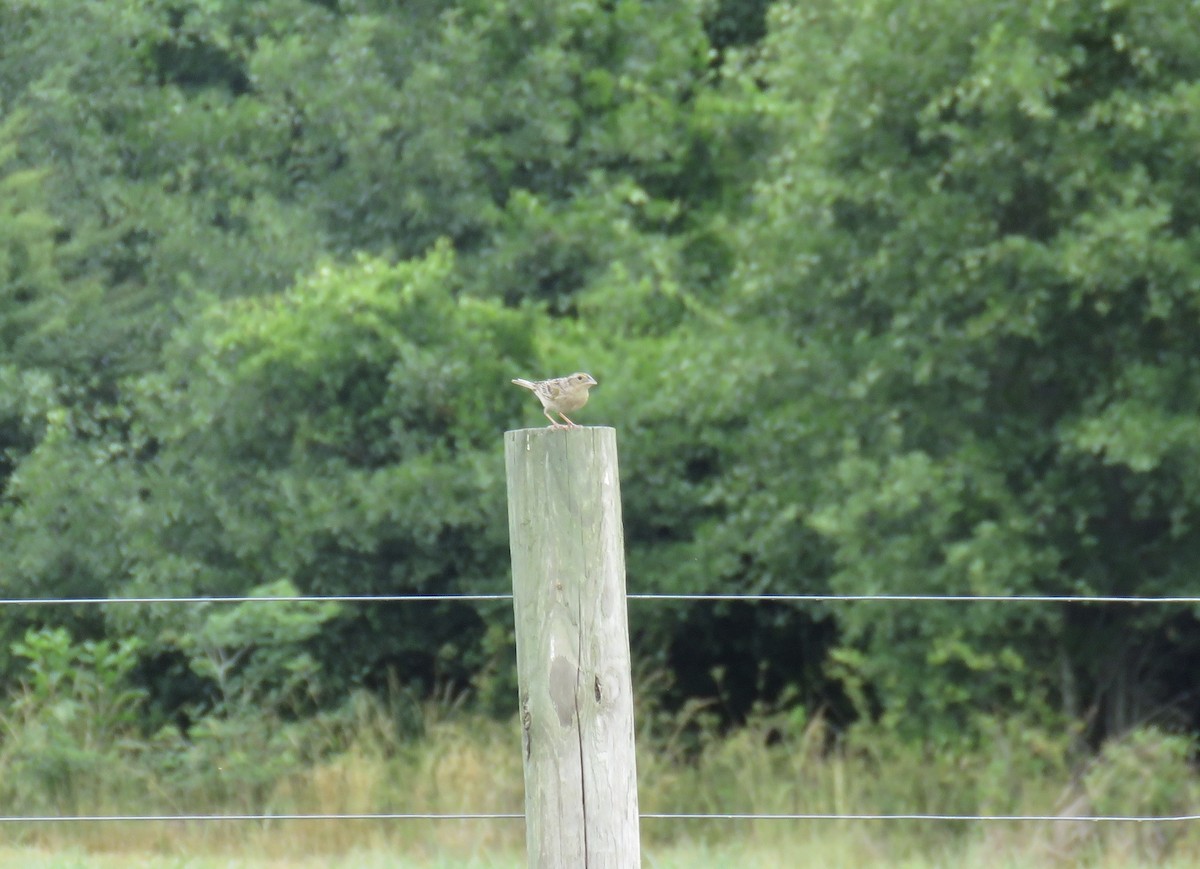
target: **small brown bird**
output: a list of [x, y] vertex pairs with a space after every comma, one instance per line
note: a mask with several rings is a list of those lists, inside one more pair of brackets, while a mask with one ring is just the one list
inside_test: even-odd
[[[534, 382], [523, 379], [513, 379], [512, 383], [531, 390], [541, 402], [545, 416], [549, 419], [553, 428], [559, 429], [578, 426], [566, 416], [567, 411], [573, 413], [585, 406], [588, 400], [590, 387], [598, 385], [596, 380], [590, 375], [582, 372], [578, 372], [568, 376]], [[558, 414], [568, 425], [563, 425], [554, 419], [550, 411]]]

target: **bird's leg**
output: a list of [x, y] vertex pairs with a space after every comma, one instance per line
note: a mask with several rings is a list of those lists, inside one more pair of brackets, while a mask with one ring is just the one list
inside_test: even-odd
[[550, 421], [552, 429], [562, 429], [567, 427], [558, 422], [552, 417], [548, 408], [544, 408], [544, 414]]
[[567, 425], [562, 427], [580, 427], [568, 418], [563, 413], [559, 412], [559, 416], [566, 421]]

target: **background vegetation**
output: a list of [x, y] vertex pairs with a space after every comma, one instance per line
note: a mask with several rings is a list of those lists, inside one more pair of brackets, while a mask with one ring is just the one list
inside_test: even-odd
[[[1194, 593], [1200, 560], [1200, 34], [1191, 2], [731, 0], [452, 2], [147, 0], [100, 4], [15, 0], [0, 5], [0, 584], [4, 597], [504, 592], [509, 588], [500, 432], [541, 418], [509, 378], [589, 370], [602, 383], [582, 420], [620, 428], [630, 591], [1165, 595]], [[86, 808], [79, 784], [120, 768], [170, 785], [169, 801], [242, 794], [261, 806], [299, 769], [318, 770], [356, 743], [362, 704], [380, 704], [398, 735], [426, 734], [425, 700], [505, 721], [515, 698], [510, 612], [502, 605], [338, 606], [0, 607], [0, 686], [8, 697], [0, 746], [7, 805]], [[645, 737], [678, 747], [682, 770], [714, 750], [716, 736], [772, 719], [763, 745], [791, 744], [820, 720], [822, 752], [879, 746], [980, 761], [1002, 744], [1046, 762], [1049, 781], [1080, 770], [1103, 741], [1137, 728], [1183, 764], [1200, 717], [1196, 608], [971, 604], [798, 606], [652, 603], [631, 611]]]

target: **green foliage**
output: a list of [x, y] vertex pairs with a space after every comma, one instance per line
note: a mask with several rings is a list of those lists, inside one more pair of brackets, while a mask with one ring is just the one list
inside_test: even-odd
[[[1196, 802], [1198, 786], [1192, 773], [1195, 753], [1195, 739], [1165, 733], [1156, 728], [1140, 728], [1105, 745], [1095, 761], [1082, 777], [1083, 789], [1089, 806], [1099, 814], [1173, 817], [1186, 814]], [[1133, 833], [1133, 851], [1142, 859], [1163, 861], [1178, 844], [1184, 832], [1165, 823], [1140, 825]]]
[[[528, 317], [495, 304], [452, 296], [453, 258], [444, 246], [423, 259], [391, 266], [368, 257], [349, 267], [324, 266], [286, 294], [214, 305], [168, 348], [163, 373], [142, 379], [140, 436], [156, 450], [136, 515], [126, 528], [135, 544], [127, 591], [141, 593], [242, 594], [271, 575], [308, 594], [437, 593], [498, 589], [505, 582], [502, 486], [492, 434], [511, 420], [521, 396], [503, 386], [529, 352]], [[430, 604], [413, 607], [358, 608], [309, 614], [323, 630], [276, 637], [305, 647], [335, 667], [334, 679], [385, 683], [388, 670], [426, 683], [467, 680], [473, 661], [461, 658], [484, 627], [476, 611], [463, 605]], [[284, 629], [242, 620], [302, 616], [247, 606], [230, 614], [206, 616], [202, 631], [183, 612], [158, 613], [155, 622], [231, 653], [264, 628], [259, 645]], [[229, 617], [244, 637], [231, 645], [215, 636], [231, 626], [210, 621]], [[279, 691], [290, 680], [276, 667]]]
[[[829, 373], [811, 388], [821, 450], [833, 458], [808, 524], [835, 548], [831, 588], [845, 592], [1059, 593], [1156, 594], [1182, 591], [1197, 565], [1194, 541], [1180, 530], [1197, 509], [1187, 435], [1197, 420], [1195, 297], [1200, 268], [1195, 252], [1197, 178], [1167, 154], [1195, 138], [1197, 51], [1188, 3], [1160, 4], [1152, 14], [1128, 4], [1038, 3], [1001, 7], [933, 1], [850, 9], [837, 4], [777, 4], [759, 67], [778, 151], [760, 186], [755, 216], [743, 226], [743, 276], [752, 309], [775, 313], [801, 353]], [[844, 640], [862, 653], [839, 655], [896, 724], [953, 735], [973, 712], [1077, 703], [1106, 705], [1110, 724], [1127, 727], [1142, 701], [1110, 690], [1115, 680], [1170, 678], [1130, 650], [1162, 632], [1172, 613], [1025, 608], [862, 605], [843, 612]]]
[[37, 318], [31, 314], [35, 304], [61, 280], [55, 269], [53, 237], [54, 220], [37, 205], [44, 174], [33, 169], [12, 169], [22, 116], [13, 114], [0, 125], [0, 181], [0, 283], [3, 305], [0, 321], [0, 340], [4, 347], [11, 348], [23, 338], [26, 332], [37, 328]]
[[[219, 605], [197, 607], [187, 615], [192, 624], [172, 642], [185, 653], [194, 673], [215, 683], [219, 698], [217, 710], [223, 713], [269, 710], [281, 714], [292, 711], [318, 689], [319, 664], [300, 646], [320, 632], [323, 625], [340, 614], [338, 604], [296, 601], [269, 605], [247, 602], [227, 607]], [[299, 591], [285, 579], [252, 589], [250, 596], [265, 598], [295, 597]]]
[[6, 771], [0, 786], [0, 797], [6, 804], [20, 804], [27, 813], [65, 809], [72, 811], [84, 811], [88, 799], [102, 792], [104, 780], [119, 774], [145, 696], [143, 691], [130, 685], [130, 673], [137, 664], [140, 643], [135, 637], [118, 641], [74, 641], [63, 628], [28, 631], [23, 640], [12, 644], [12, 655], [24, 663], [20, 690], [14, 695], [1, 720], [0, 767]]
[[[55, 0], [0, 5], [0, 473], [0, 589], [11, 596], [497, 592], [508, 588], [499, 432], [537, 417], [509, 378], [590, 370], [601, 382], [584, 419], [620, 426], [630, 588], [637, 591], [1179, 594], [1200, 565], [1196, 440], [1200, 432], [1196, 142], [1200, 139], [1200, 45], [1191, 4], [876, 2], [721, 0], [407, 3], [212, 2], [77, 5]], [[695, 738], [777, 703], [844, 726], [856, 718], [934, 745], [974, 744], [1010, 717], [1056, 728], [1092, 716], [1093, 736], [1126, 730], [1167, 702], [1184, 721], [1196, 615], [1175, 609], [862, 603], [848, 606], [638, 605], [633, 643], [645, 671], [663, 674], [657, 715], [705, 708], [689, 725]], [[9, 609], [0, 614], [0, 669], [19, 672], [10, 648], [30, 628], [60, 627], [101, 643], [132, 636], [150, 701], [138, 711], [197, 775], [231, 746], [251, 744], [255, 706], [284, 718], [321, 713], [363, 686], [471, 696], [489, 710], [512, 708], [511, 631], [506, 608], [427, 603], [415, 606]], [[261, 789], [303, 754], [286, 727], [256, 744], [282, 764], [256, 773], [248, 759], [229, 781]], [[183, 709], [195, 734], [158, 726]]]
[[77, 348], [70, 347], [87, 325], [71, 321], [80, 298], [87, 296], [85, 281], [73, 280], [64, 273], [64, 250], [56, 238], [58, 223], [43, 206], [48, 174], [44, 169], [22, 166], [19, 156], [23, 136], [28, 132], [28, 117], [19, 111], [0, 121], [0, 381], [3, 385], [0, 401], [0, 491], [14, 466], [45, 433], [45, 414], [60, 402], [86, 393], [89, 385], [71, 363]]
[[1095, 810], [1102, 814], [1137, 814], [1170, 816], [1185, 813], [1188, 806], [1194, 805], [1196, 784], [1190, 771], [1195, 751], [1194, 741], [1186, 736], [1167, 734], [1156, 728], [1141, 728], [1106, 744], [1083, 778], [1083, 786]]
[[47, 714], [60, 723], [75, 723], [81, 726], [87, 742], [108, 740], [121, 729], [134, 721], [133, 712], [142, 695], [140, 691], [122, 685], [137, 662], [138, 641], [132, 637], [117, 643], [106, 641], [85, 641], [76, 645], [65, 630], [29, 631], [23, 640], [12, 645], [13, 654], [26, 661], [22, 694], [13, 709], [19, 713]]
[[[5, 557], [0, 562], [0, 586], [8, 596], [56, 598], [103, 597], [128, 564], [123, 532], [125, 511], [137, 506], [136, 489], [140, 473], [129, 461], [127, 444], [112, 431], [123, 427], [129, 413], [115, 408], [92, 412], [82, 407], [66, 408], [50, 374], [34, 370], [20, 379], [23, 386], [37, 387], [26, 393], [25, 423], [41, 436], [6, 482], [0, 513], [5, 534]], [[32, 627], [61, 626], [80, 637], [101, 636], [105, 614], [97, 606], [42, 609], [8, 607], [0, 615], [0, 638], [10, 644]], [[7, 664], [6, 648], [0, 651], [0, 662]]]

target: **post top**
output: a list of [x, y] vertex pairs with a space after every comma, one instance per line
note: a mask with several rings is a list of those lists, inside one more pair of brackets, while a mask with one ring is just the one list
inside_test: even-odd
[[609, 426], [583, 425], [578, 425], [573, 428], [560, 428], [556, 429], [550, 426], [544, 426], [506, 430], [506, 436], [512, 436], [517, 434], [542, 435], [563, 433], [568, 434], [590, 430], [601, 431], [615, 431], [615, 427]]

